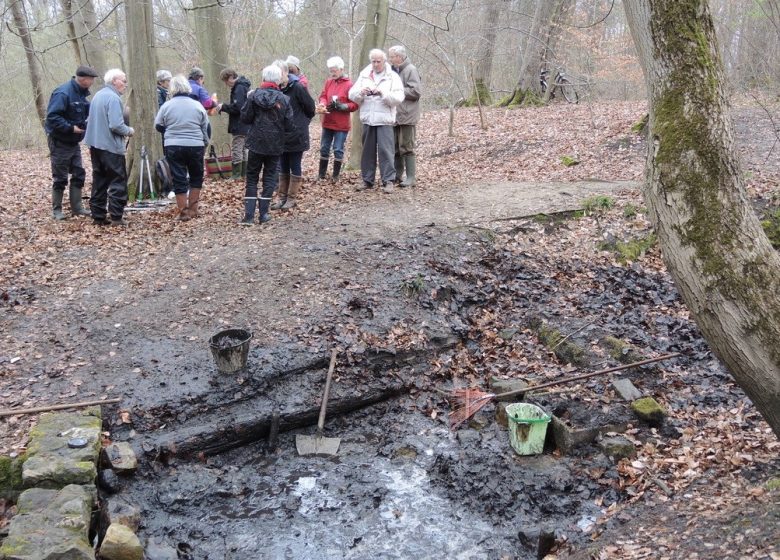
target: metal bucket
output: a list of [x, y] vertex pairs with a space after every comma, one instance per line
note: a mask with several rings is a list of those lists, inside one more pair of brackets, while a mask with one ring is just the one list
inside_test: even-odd
[[217, 368], [220, 373], [231, 373], [246, 367], [248, 358], [249, 344], [252, 337], [252, 333], [243, 329], [226, 329], [212, 336], [209, 340], [209, 345]]

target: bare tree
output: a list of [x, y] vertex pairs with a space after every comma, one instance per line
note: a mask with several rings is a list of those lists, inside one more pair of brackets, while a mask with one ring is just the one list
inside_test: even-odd
[[[152, 0], [134, 0], [125, 3], [125, 19], [127, 23], [128, 55], [126, 72], [130, 83], [127, 101], [131, 116], [130, 120], [135, 132], [130, 144], [127, 161], [128, 169], [128, 189], [131, 194], [136, 192], [140, 178], [141, 150], [145, 148], [148, 163], [152, 165], [162, 156], [162, 147], [160, 134], [154, 129], [154, 119], [158, 108], [155, 75], [157, 64], [152, 6]], [[149, 177], [144, 170], [144, 182]]]
[[749, 203], [739, 164], [724, 84], [724, 75], [707, 0], [632, 0], [624, 4], [644, 72], [650, 101], [648, 153], [644, 196], [656, 229], [665, 260], [681, 294], [708, 343], [780, 438], [780, 255], [772, 248]]
[[[220, 3], [213, 0], [193, 0], [192, 16], [202, 65], [206, 75], [206, 87], [212, 93], [217, 93], [219, 99], [224, 101], [229, 100], [229, 89], [219, 78], [220, 72], [228, 66], [228, 36]], [[219, 147], [231, 144], [227, 129], [227, 119], [216, 114], [211, 118], [212, 124], [212, 144]]]
[[481, 39], [478, 45], [473, 74], [473, 89], [471, 99], [473, 103], [482, 105], [491, 103], [490, 82], [492, 71], [494, 55], [497, 37], [498, 25], [502, 18], [502, 13], [509, 0], [492, 0], [483, 7], [483, 17]]
[[[367, 5], [363, 44], [357, 66], [358, 71], [368, 64], [369, 58], [369, 51], [374, 48], [383, 48], [386, 36], [389, 13], [389, 0], [368, 0]], [[362, 149], [362, 127], [359, 116], [359, 110], [352, 115], [352, 128], [349, 166], [353, 168], [359, 168]]]
[[77, 64], [85, 64], [94, 67], [101, 76], [108, 69], [105, 61], [104, 50], [97, 32], [97, 19], [95, 9], [92, 0], [79, 0], [74, 4], [72, 0], [61, 0], [69, 40], [71, 41], [76, 57]]
[[14, 22], [19, 36], [22, 42], [27, 60], [34, 101], [39, 119], [42, 127], [44, 122], [46, 113], [46, 106], [42, 89], [42, 69], [33, 45], [32, 37], [29, 28], [24, 0], [10, 0], [10, 6]]

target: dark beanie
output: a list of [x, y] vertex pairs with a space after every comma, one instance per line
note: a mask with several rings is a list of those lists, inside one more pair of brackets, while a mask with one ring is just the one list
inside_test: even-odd
[[80, 65], [76, 71], [76, 76], [81, 77], [98, 77], [98, 74], [92, 67], [84, 65]]

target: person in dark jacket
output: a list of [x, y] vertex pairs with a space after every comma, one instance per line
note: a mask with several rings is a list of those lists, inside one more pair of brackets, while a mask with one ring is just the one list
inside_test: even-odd
[[158, 109], [168, 100], [169, 88], [172, 77], [172, 73], [167, 70], [158, 70], [156, 74], [158, 101]]
[[241, 109], [246, 101], [248, 92], [251, 88], [251, 83], [246, 77], [238, 75], [236, 71], [230, 68], [226, 68], [220, 72], [220, 78], [230, 89], [230, 102], [218, 104], [218, 109], [220, 113], [224, 112], [228, 114], [228, 133], [232, 135], [231, 147], [232, 165], [232, 179], [240, 179], [244, 173], [244, 157], [246, 136], [250, 126], [240, 121]]
[[86, 66], [79, 66], [74, 77], [54, 90], [49, 101], [44, 126], [50, 151], [52, 175], [52, 215], [55, 220], [66, 220], [62, 210], [62, 204], [65, 188], [68, 184], [70, 175], [69, 197], [72, 216], [89, 216], [90, 212], [82, 206], [82, 191], [85, 181], [85, 172], [79, 143], [84, 139], [90, 104], [87, 98], [90, 94], [89, 90], [98, 74], [93, 68]]
[[298, 80], [290, 79], [286, 61], [278, 60], [273, 63], [280, 68], [281, 74], [280, 89], [289, 99], [293, 114], [294, 130], [292, 134], [286, 137], [284, 151], [281, 157], [281, 165], [279, 178], [278, 193], [279, 198], [270, 209], [290, 210], [296, 206], [296, 200], [303, 182], [302, 171], [302, 154], [310, 148], [309, 125], [311, 120], [315, 114], [315, 103], [304, 86]]
[[259, 202], [259, 223], [268, 222], [271, 218], [269, 211], [272, 194], [277, 182], [280, 157], [285, 147], [284, 139], [293, 133], [293, 114], [288, 98], [279, 89], [282, 73], [278, 66], [272, 65], [263, 69], [261, 86], [249, 94], [246, 102], [241, 110], [241, 121], [250, 125], [246, 141], [248, 153], [245, 200], [245, 215], [241, 225], [252, 225], [257, 204], [257, 188], [261, 169], [263, 176], [263, 186]]

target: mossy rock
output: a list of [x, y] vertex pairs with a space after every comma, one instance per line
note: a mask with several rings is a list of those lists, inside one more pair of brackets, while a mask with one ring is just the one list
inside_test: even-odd
[[530, 319], [528, 325], [531, 330], [535, 332], [541, 343], [555, 354], [556, 357], [561, 363], [582, 366], [587, 365], [590, 361], [586, 351], [583, 347], [570, 340], [565, 340], [565, 336], [558, 330], [546, 324], [541, 318], [536, 317]]
[[639, 361], [644, 358], [633, 345], [618, 338], [611, 336], [605, 336], [598, 342], [608, 353], [611, 358], [623, 364], [627, 364]]
[[631, 404], [631, 408], [639, 418], [650, 424], [655, 426], [660, 425], [667, 414], [664, 408], [652, 397], [645, 397], [635, 401]]
[[22, 469], [26, 456], [23, 454], [16, 457], [0, 456], [0, 498], [9, 501], [16, 501], [20, 493], [23, 489]]

